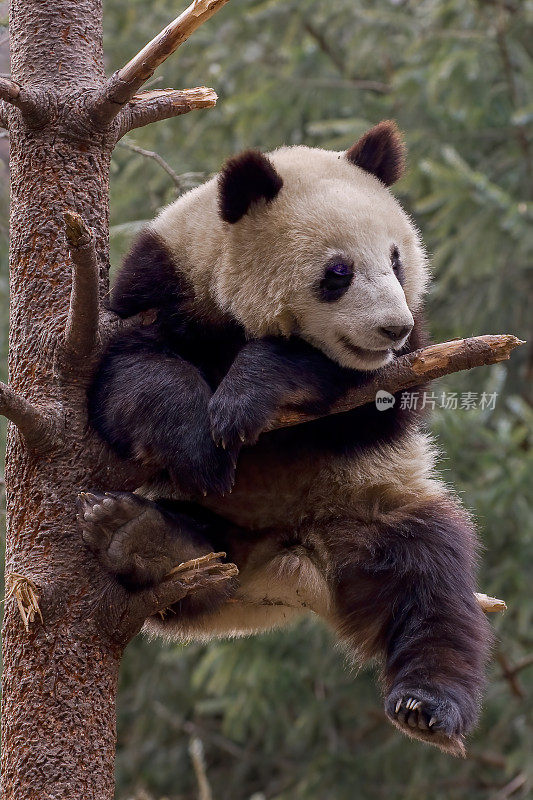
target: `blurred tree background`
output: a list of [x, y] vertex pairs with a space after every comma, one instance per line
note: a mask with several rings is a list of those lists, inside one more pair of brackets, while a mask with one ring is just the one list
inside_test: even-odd
[[[270, 149], [284, 143], [342, 149], [380, 118], [396, 117], [409, 145], [409, 173], [394, 189], [420, 226], [432, 258], [435, 280], [427, 302], [434, 339], [508, 331], [532, 342], [533, 168], [533, 2], [527, 0], [233, 0], [156, 73], [152, 86], [212, 85], [219, 94], [218, 107], [139, 130], [114, 152], [111, 201], [113, 263], [116, 267], [136, 231], [162, 206], [218, 169], [226, 156], [248, 146]], [[371, 798], [501, 800], [531, 796], [533, 645], [531, 457], [533, 350], [530, 344], [517, 351], [509, 364], [442, 379], [434, 392], [476, 392], [478, 408], [436, 409], [431, 422], [445, 453], [439, 467], [477, 516], [483, 545], [480, 588], [506, 600], [510, 610], [492, 620], [498, 637], [481, 724], [470, 742], [468, 758], [460, 762], [403, 737], [384, 721], [373, 669], [350, 673], [328, 632], [310, 619], [289, 630], [241, 641], [182, 646], [138, 639], [129, 647], [123, 666], [119, 704], [118, 799], [210, 800], [208, 789], [199, 790], [198, 772], [211, 784], [212, 800], [366, 800]], [[109, 72], [119, 67], [180, 10], [170, 0], [108, 0], [105, 4], [106, 48]], [[7, 327], [7, 170], [0, 171], [0, 353], [5, 371]], [[479, 408], [481, 393], [497, 394], [494, 408]], [[171, 170], [138, 150], [159, 153]], [[0, 154], [5, 160], [7, 140], [0, 138]]]

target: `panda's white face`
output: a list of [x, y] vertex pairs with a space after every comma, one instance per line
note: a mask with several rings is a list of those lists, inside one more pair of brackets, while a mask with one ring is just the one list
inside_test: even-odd
[[409, 309], [401, 283], [402, 266], [397, 246], [392, 242], [379, 262], [365, 263], [345, 252], [332, 252], [311, 288], [311, 296], [307, 301], [295, 303], [296, 319], [300, 335], [343, 366], [364, 370], [376, 369], [391, 360], [393, 353], [404, 345], [413, 327], [414, 319]]
[[222, 265], [217, 280], [217, 293], [222, 302], [245, 326], [251, 335], [297, 333], [343, 366], [362, 370], [373, 370], [387, 363], [405, 343], [414, 323], [413, 314], [419, 304], [426, 280], [425, 256], [415, 227], [388, 189], [375, 177], [350, 163], [342, 154], [301, 147], [280, 149], [268, 157], [283, 180], [283, 186], [273, 201], [255, 203], [237, 223], [228, 226]]
[[[327, 222], [319, 229], [316, 211], [305, 227], [309, 240], [305, 248], [309, 254], [293, 268], [299, 279], [287, 296], [297, 333], [343, 366], [364, 370], [376, 369], [391, 360], [393, 353], [404, 345], [415, 322], [404, 290], [409, 266], [417, 256], [409, 223], [403, 213], [392, 207], [386, 217], [381, 216], [375, 202], [370, 202], [355, 189], [333, 180], [322, 182], [318, 213], [327, 214]], [[300, 221], [304, 209], [298, 214], [294, 209]]]
[[400, 136], [394, 124], [386, 121], [373, 128], [345, 153], [300, 146], [280, 148], [266, 156], [251, 150], [229, 161], [219, 177], [183, 196], [158, 217], [153, 225], [182, 267], [188, 269], [198, 297], [239, 321], [251, 337], [298, 334], [345, 367], [371, 371], [387, 363], [407, 339], [426, 285], [427, 269], [425, 254], [415, 226], [387, 188], [400, 176], [403, 163], [403, 149]]

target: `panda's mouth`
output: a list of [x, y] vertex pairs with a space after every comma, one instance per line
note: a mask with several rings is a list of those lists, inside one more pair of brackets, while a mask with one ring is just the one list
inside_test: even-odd
[[343, 335], [339, 337], [340, 343], [360, 360], [366, 362], [374, 364], [377, 362], [385, 362], [392, 355], [392, 348], [378, 349], [372, 350], [362, 348], [353, 344], [346, 336]]

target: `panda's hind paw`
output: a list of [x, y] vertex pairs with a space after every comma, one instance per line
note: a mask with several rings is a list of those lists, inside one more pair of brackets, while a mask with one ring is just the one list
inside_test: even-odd
[[133, 584], [146, 584], [160, 576], [154, 573], [159, 573], [157, 558], [150, 564], [152, 553], [145, 553], [150, 527], [163, 525], [163, 517], [153, 503], [126, 492], [105, 492], [88, 491], [79, 493], [78, 504], [78, 518], [84, 542], [108, 571]]
[[426, 690], [414, 689], [394, 691], [389, 694], [385, 704], [386, 713], [393, 724], [409, 736], [426, 741], [453, 755], [464, 756], [465, 752], [462, 735], [463, 734], [460, 710], [454, 701], [438, 694], [434, 695]]

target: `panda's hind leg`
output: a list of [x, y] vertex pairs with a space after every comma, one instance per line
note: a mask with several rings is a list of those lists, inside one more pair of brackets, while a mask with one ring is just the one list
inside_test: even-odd
[[[182, 563], [212, 553], [214, 548], [208, 532], [211, 527], [216, 527], [216, 523], [207, 524], [201, 515], [196, 521], [190, 503], [186, 505], [187, 513], [181, 512], [177, 503], [176, 510], [127, 492], [81, 492], [79, 499], [79, 519], [83, 540], [105, 568], [127, 588], [133, 590], [154, 586], [162, 582], [172, 569]], [[235, 593], [235, 581], [225, 580], [210, 587], [199, 589], [181, 601], [180, 608], [184, 614], [214, 609]], [[220, 531], [213, 530], [213, 538], [220, 542]]]

